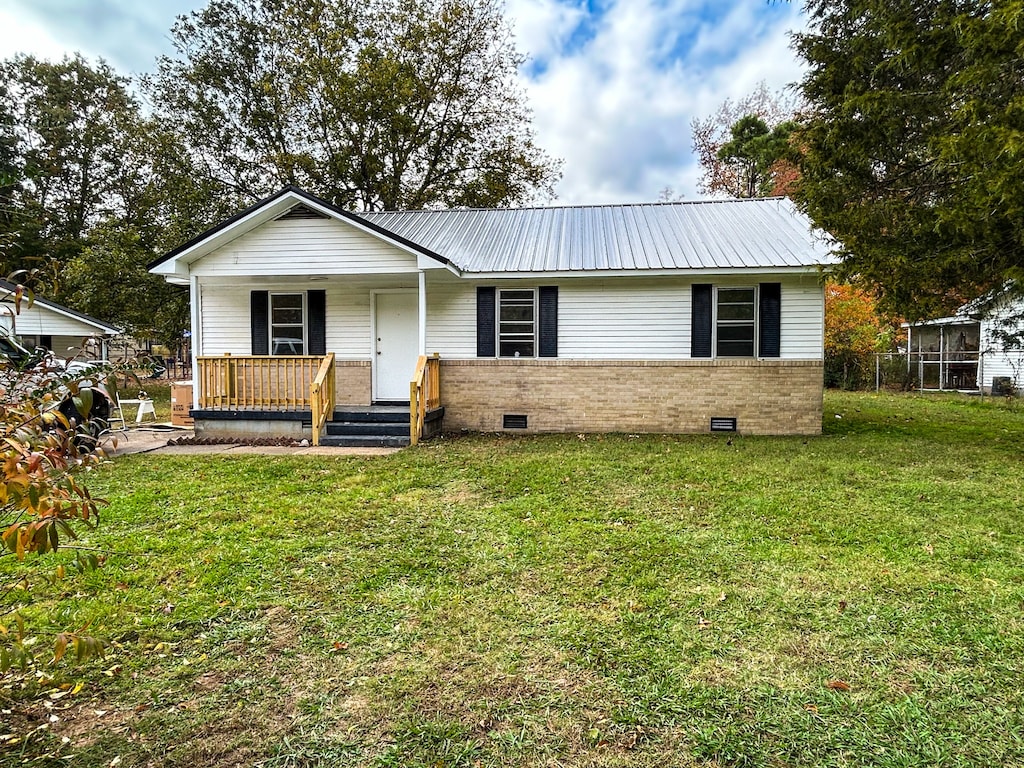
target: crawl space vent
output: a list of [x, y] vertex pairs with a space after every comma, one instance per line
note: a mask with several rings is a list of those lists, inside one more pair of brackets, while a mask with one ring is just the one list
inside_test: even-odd
[[503, 429], [526, 429], [528, 418], [526, 415], [519, 415], [505, 414], [503, 417]]
[[710, 432], [737, 432], [737, 418], [717, 417], [712, 417], [710, 423]]

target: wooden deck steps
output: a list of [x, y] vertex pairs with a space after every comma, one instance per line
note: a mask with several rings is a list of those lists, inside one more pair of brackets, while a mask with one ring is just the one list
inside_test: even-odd
[[404, 447], [410, 445], [410, 408], [405, 405], [336, 409], [331, 420], [326, 425], [325, 433], [320, 440], [320, 444], [325, 446], [364, 447]]

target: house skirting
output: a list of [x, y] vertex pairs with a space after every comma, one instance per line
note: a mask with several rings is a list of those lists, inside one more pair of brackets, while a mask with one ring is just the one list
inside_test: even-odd
[[714, 360], [636, 361], [489, 359], [441, 360], [441, 398], [445, 409], [444, 430], [504, 431], [508, 416], [526, 416], [527, 427], [515, 432], [597, 432], [692, 433], [709, 432], [712, 418], [735, 418], [738, 432], [745, 434], [820, 434], [823, 404], [823, 362], [808, 360]]

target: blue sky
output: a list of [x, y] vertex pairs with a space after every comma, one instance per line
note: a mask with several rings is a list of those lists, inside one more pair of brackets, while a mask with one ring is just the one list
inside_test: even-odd
[[[741, 98], [763, 81], [776, 91], [799, 79], [802, 68], [788, 47], [788, 31], [804, 27], [801, 3], [766, 0], [505, 0], [520, 50], [531, 57], [520, 76], [533, 111], [538, 144], [564, 161], [563, 178], [556, 190], [559, 204], [589, 204], [654, 200], [667, 185], [688, 198], [695, 198], [698, 169], [691, 151], [690, 120], [711, 115], [726, 98]], [[136, 74], [151, 71], [157, 55], [173, 52], [167, 34], [176, 16], [204, 6], [204, 0], [4, 0], [0, 5], [0, 58], [23, 52], [54, 59], [78, 50], [89, 58], [103, 57], [122, 72]]]

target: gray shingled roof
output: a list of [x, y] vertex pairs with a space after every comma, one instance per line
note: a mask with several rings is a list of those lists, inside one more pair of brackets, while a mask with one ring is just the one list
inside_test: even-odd
[[835, 263], [829, 241], [785, 198], [545, 208], [373, 212], [357, 214], [369, 222], [443, 256], [465, 272], [478, 273], [626, 270], [721, 269], [805, 267]]

